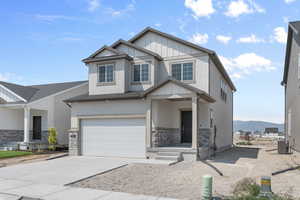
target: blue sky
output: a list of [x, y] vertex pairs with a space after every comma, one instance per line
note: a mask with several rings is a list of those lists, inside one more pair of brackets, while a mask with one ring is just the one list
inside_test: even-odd
[[300, 0], [167, 0], [50, 0], [10, 0], [1, 2], [0, 13], [1, 20], [0, 43], [0, 80], [29, 85], [34, 84], [82, 80], [87, 79], [87, 70], [81, 60], [105, 44], [111, 44], [119, 38], [128, 39], [148, 25], [216, 51], [219, 55], [232, 78], [238, 90], [235, 94], [234, 105], [234, 118], [244, 120], [264, 120], [276, 122], [283, 122], [283, 110], [284, 106], [283, 89], [280, 84], [282, 78], [287, 26], [287, 22], [298, 20], [300, 8]]

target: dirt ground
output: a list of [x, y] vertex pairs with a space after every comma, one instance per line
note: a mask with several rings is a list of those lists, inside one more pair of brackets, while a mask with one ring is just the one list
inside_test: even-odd
[[[200, 161], [196, 162], [181, 162], [175, 165], [170, 166], [162, 165], [138, 164], [133, 164], [113, 171], [108, 173], [91, 178], [78, 183], [74, 184], [75, 187], [82, 187], [121, 192], [177, 198], [180, 199], [199, 199], [201, 194], [201, 177], [206, 174], [210, 174], [214, 177], [213, 185], [214, 195], [219, 196], [230, 195], [236, 183], [240, 180], [246, 177], [250, 177], [254, 178], [259, 182], [260, 177], [266, 175], [271, 176], [272, 172], [290, 167], [300, 163], [300, 155], [293, 154], [291, 155], [280, 155], [275, 151], [267, 151], [274, 149], [274, 142], [269, 141], [262, 145], [258, 143], [249, 147], [236, 147], [223, 153], [219, 153], [216, 157], [209, 160], [205, 163]], [[272, 188], [275, 193], [280, 193], [284, 194], [288, 193], [300, 199], [300, 170], [296, 170], [273, 176], [272, 177]], [[214, 166], [224, 174], [224, 176], [220, 176], [210, 165]]]
[[0, 167], [4, 167], [18, 164], [25, 163], [29, 163], [41, 161], [45, 160], [52, 157], [61, 155], [66, 153], [57, 152], [55, 153], [47, 153], [39, 154], [29, 155], [12, 158], [0, 159]]

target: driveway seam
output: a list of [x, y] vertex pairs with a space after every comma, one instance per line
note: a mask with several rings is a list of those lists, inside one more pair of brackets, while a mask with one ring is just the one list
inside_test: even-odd
[[85, 180], [99, 175], [103, 175], [104, 174], [112, 171], [123, 167], [128, 166], [128, 164], [124, 164], [124, 165], [119, 166], [105, 171], [98, 173], [95, 174], [81, 179], [65, 184], [64, 185], [64, 186], [68, 186], [74, 184]]

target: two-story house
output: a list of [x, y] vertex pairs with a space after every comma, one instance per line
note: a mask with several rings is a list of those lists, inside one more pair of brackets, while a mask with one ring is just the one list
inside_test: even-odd
[[286, 138], [289, 143], [290, 147], [295, 150], [300, 151], [300, 122], [299, 124], [300, 118], [300, 20], [295, 22], [290, 22], [288, 30], [288, 36], [285, 61], [284, 74], [282, 84], [285, 89], [285, 128]]
[[104, 46], [83, 61], [89, 69], [89, 91], [85, 94], [66, 100], [72, 109], [71, 127], [69, 141], [69, 150], [71, 155], [114, 156], [125, 157], [169, 158], [173, 157], [193, 160], [206, 157], [212, 151], [221, 151], [231, 147], [233, 139], [233, 93], [236, 89], [215, 52], [176, 37], [151, 28], [146, 28], [128, 41], [119, 40], [110, 46]]

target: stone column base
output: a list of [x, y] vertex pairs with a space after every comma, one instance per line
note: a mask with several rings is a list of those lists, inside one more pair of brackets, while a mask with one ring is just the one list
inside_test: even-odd
[[72, 156], [77, 156], [81, 154], [80, 147], [80, 134], [78, 129], [70, 129], [69, 132], [69, 155]]

